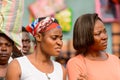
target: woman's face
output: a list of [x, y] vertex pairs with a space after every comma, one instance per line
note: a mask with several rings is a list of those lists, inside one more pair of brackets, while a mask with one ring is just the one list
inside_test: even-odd
[[40, 44], [42, 52], [43, 52], [48, 55], [53, 56], [58, 56], [61, 50], [63, 44], [62, 39], [63, 34], [62, 33], [62, 29], [60, 28], [55, 28], [50, 30], [44, 33], [46, 34], [44, 35], [42, 40]]
[[101, 49], [101, 51], [106, 49], [107, 47], [107, 40], [108, 38], [106, 30], [104, 25], [103, 22], [102, 22], [99, 20], [97, 20], [94, 27], [94, 33], [93, 31], [94, 39], [94, 43], [92, 47], [94, 50], [100, 51]]

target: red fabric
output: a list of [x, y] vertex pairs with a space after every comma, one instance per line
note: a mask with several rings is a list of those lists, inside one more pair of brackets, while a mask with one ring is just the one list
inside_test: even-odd
[[[49, 30], [57, 27], [58, 26], [60, 26], [56, 23], [53, 23], [51, 24], [43, 29], [42, 29], [38, 32], [45, 32]], [[39, 26], [38, 28], [38, 24], [34, 30], [34, 33], [35, 35], [39, 27], [40, 28]]]

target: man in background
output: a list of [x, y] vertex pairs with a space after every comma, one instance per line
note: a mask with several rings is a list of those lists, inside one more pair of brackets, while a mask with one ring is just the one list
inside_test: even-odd
[[14, 43], [8, 36], [3, 33], [0, 32], [0, 80], [4, 80], [4, 76], [5, 77], [8, 64], [9, 59], [12, 53], [14, 45]]
[[30, 34], [26, 31], [24, 27], [22, 27], [22, 47], [21, 51], [22, 55], [26, 55], [30, 54], [31, 43]]
[[20, 50], [15, 49], [13, 55], [12, 53], [12, 58], [16, 58], [19, 57], [30, 54], [32, 50], [31, 47], [32, 43], [31, 45], [32, 42], [30, 36], [30, 34], [26, 31], [24, 27], [22, 25], [22, 45]]

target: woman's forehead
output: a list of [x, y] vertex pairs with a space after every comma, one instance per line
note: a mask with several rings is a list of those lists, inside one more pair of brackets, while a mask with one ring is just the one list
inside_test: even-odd
[[61, 35], [62, 33], [62, 29], [60, 28], [56, 28], [58, 27], [54, 28], [50, 30], [45, 32], [45, 34], [49, 35], [49, 34], [53, 35], [51, 34], [56, 34], [57, 36], [57, 34]]

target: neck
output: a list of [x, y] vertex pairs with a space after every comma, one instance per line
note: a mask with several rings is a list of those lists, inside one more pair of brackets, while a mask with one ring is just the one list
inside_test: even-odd
[[109, 57], [105, 54], [107, 53], [103, 51], [96, 51], [98, 52], [94, 51], [95, 52], [91, 51], [88, 51], [86, 57], [86, 58], [94, 60], [105, 60]]
[[0, 65], [0, 75], [1, 79], [0, 80], [4, 77], [5, 77], [7, 69], [7, 66], [8, 64], [4, 65]]
[[3, 65], [0, 65], [0, 68], [5, 68], [9, 65], [7, 64]]
[[51, 62], [50, 56], [48, 56], [44, 54], [39, 51], [40, 52], [34, 52], [33, 54], [35, 58], [36, 61], [43, 63], [47, 63]]
[[49, 55], [42, 50], [41, 50], [40, 46], [37, 46], [34, 53], [35, 53], [36, 60], [38, 58], [40, 60], [44, 62], [49, 62], [51, 57], [49, 56], [51, 55]]

